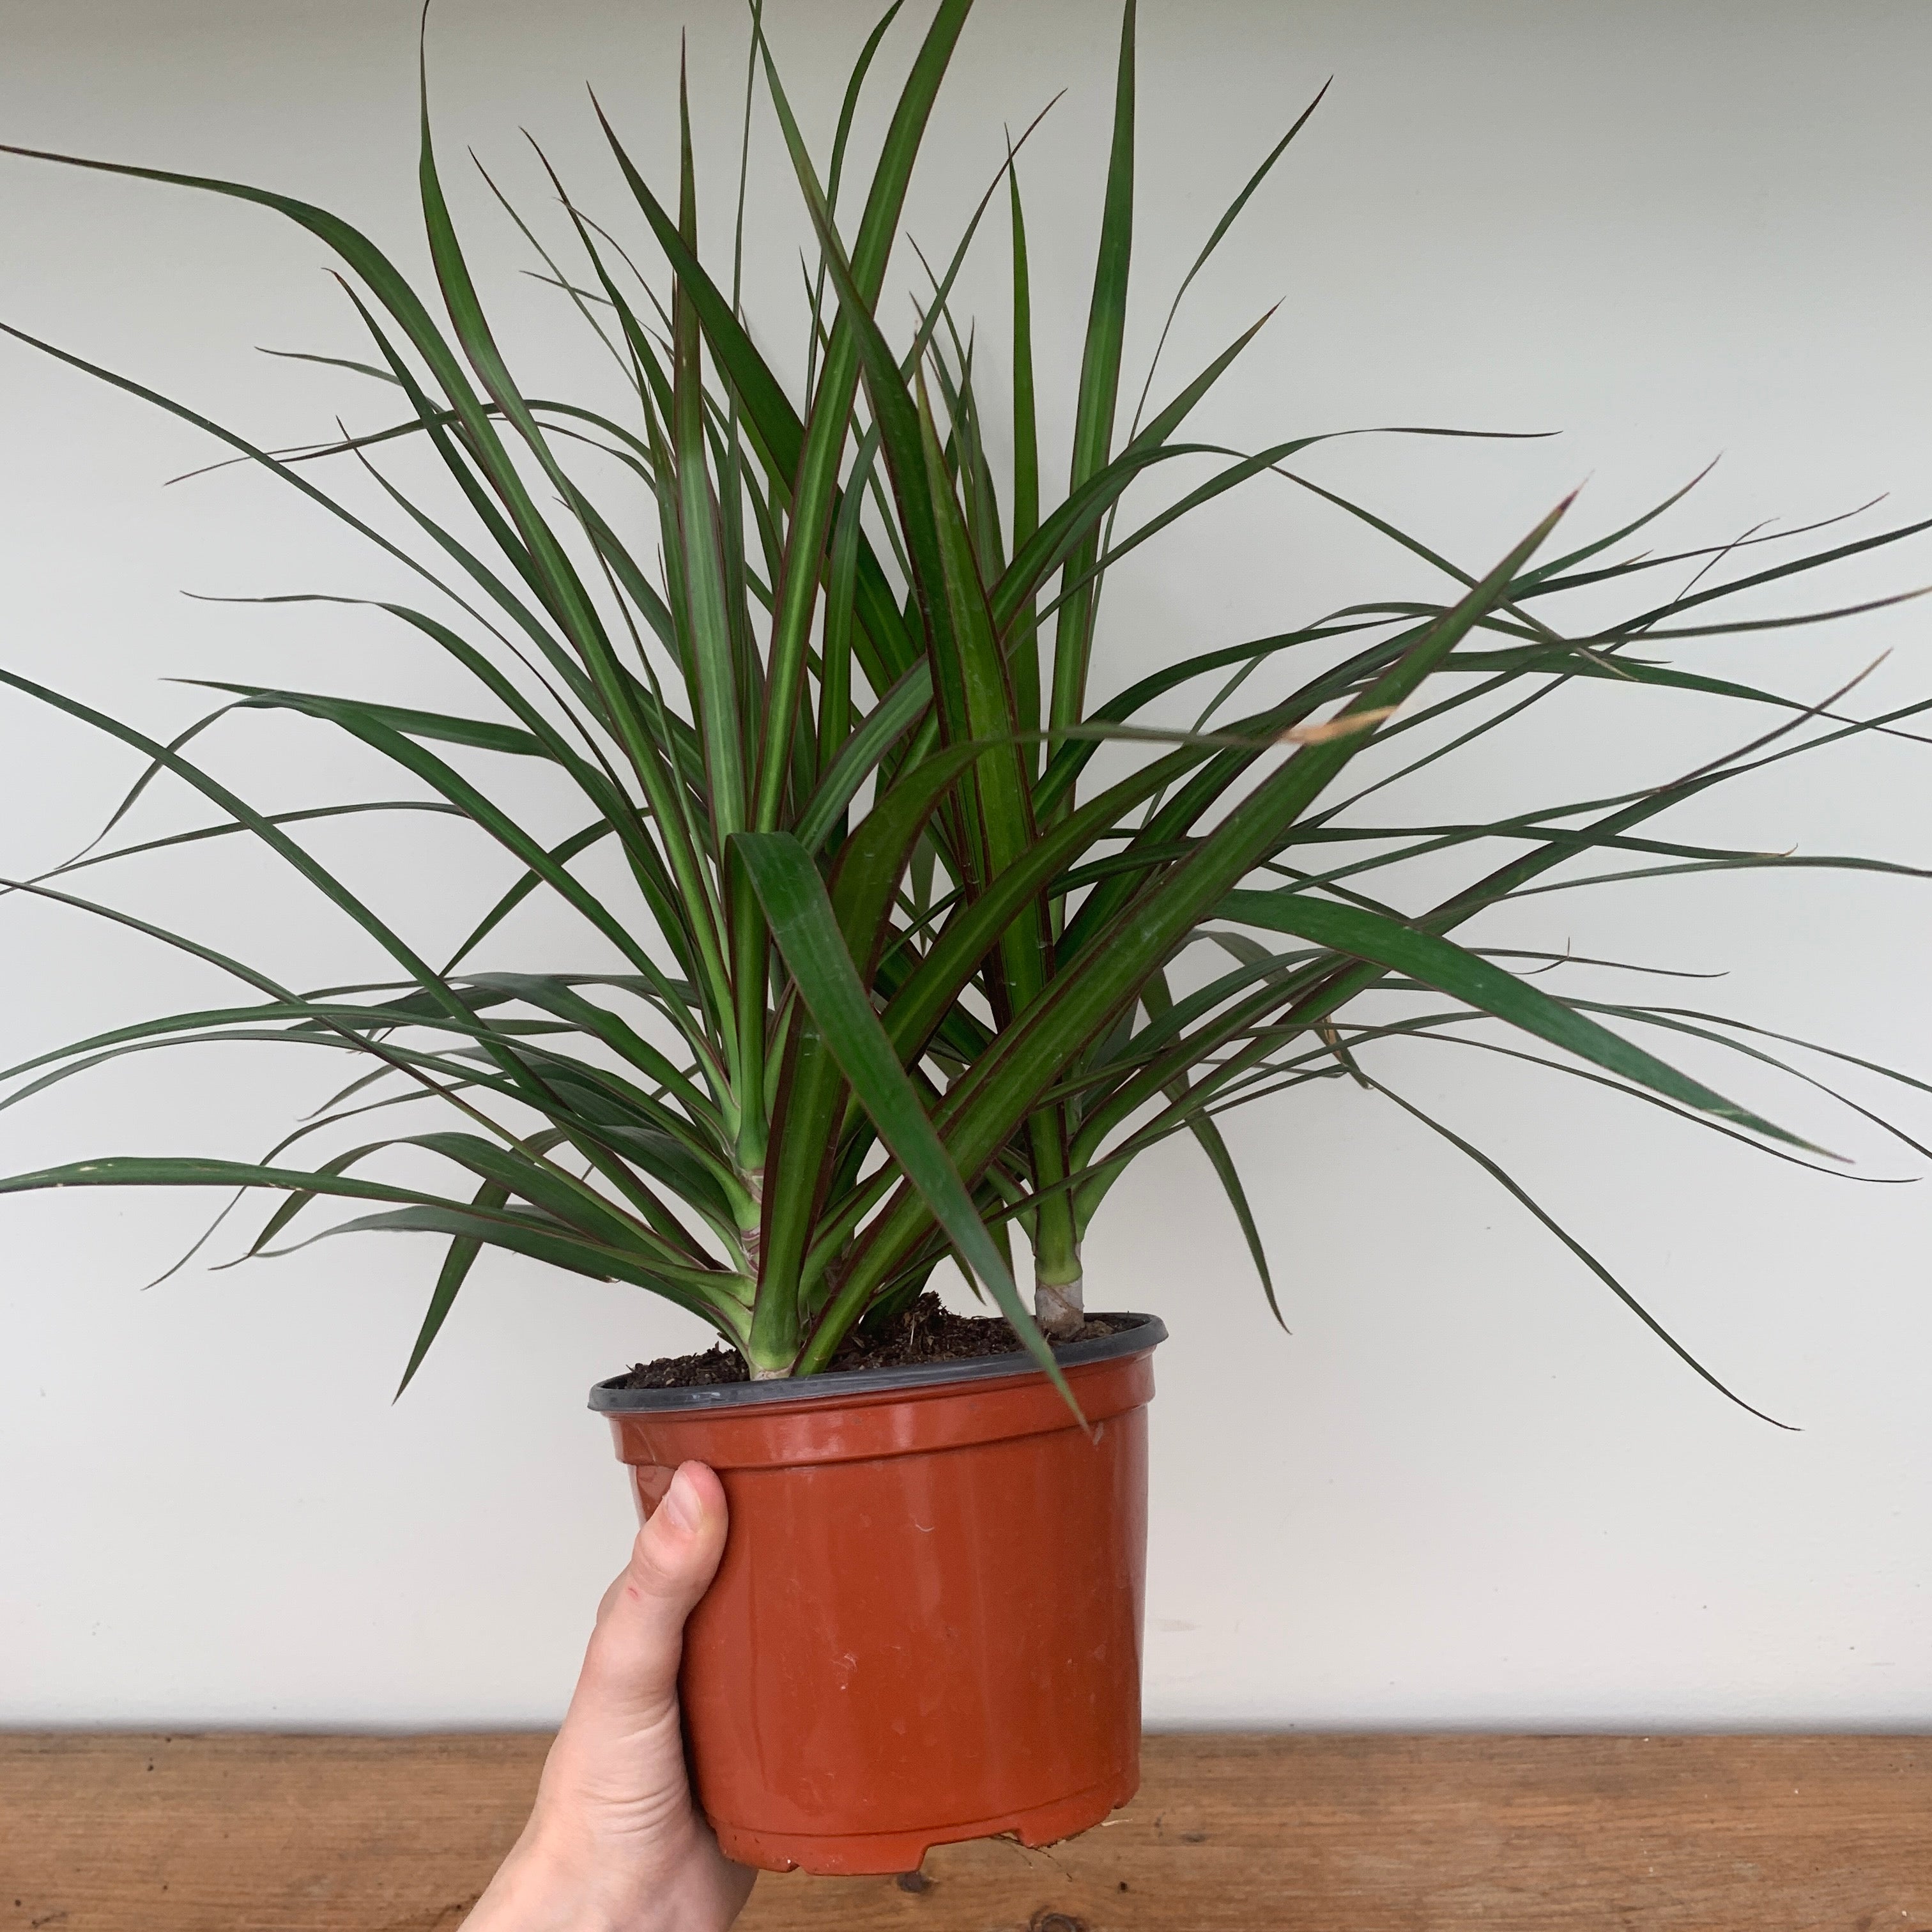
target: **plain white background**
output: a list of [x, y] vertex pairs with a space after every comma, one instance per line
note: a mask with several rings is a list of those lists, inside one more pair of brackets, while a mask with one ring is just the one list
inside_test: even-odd
[[[1932, 1719], [1932, 1191], [1857, 1186], [1783, 1167], [1601, 1095], [1477, 1057], [1424, 1046], [1380, 1063], [1390, 1079], [1498, 1158], [1636, 1288], [1698, 1354], [1801, 1433], [1780, 1433], [1724, 1403], [1453, 1149], [1372, 1096], [1337, 1086], [1242, 1118], [1234, 1130], [1294, 1334], [1273, 1328], [1211, 1180], [1190, 1150], [1150, 1160], [1118, 1191], [1090, 1254], [1090, 1298], [1160, 1312], [1146, 1703], [1151, 1722], [1248, 1726], [1922, 1726]], [[1175, 381], [1272, 302], [1282, 305], [1202, 430], [1248, 446], [1316, 428], [1449, 422], [1564, 433], [1546, 442], [1364, 441], [1310, 466], [1475, 568], [1486, 566], [1564, 490], [1587, 480], [1576, 517], [1607, 528], [1722, 455], [1680, 515], [1678, 541], [1718, 541], [1768, 518], [1821, 518], [1886, 492], [1880, 516], [1932, 515], [1931, 18], [1921, 6], [1731, 1], [1148, 5], [1142, 16], [1142, 224], [1131, 360], [1216, 212], [1280, 130], [1332, 74], [1322, 110], [1190, 298], [1163, 368]], [[186, 1196], [16, 1197], [0, 1203], [0, 1722], [351, 1727], [539, 1724], [560, 1712], [596, 1594], [622, 1559], [629, 1505], [602, 1427], [583, 1411], [593, 1378], [694, 1339], [692, 1324], [624, 1288], [480, 1268], [417, 1386], [389, 1401], [434, 1270], [432, 1251], [404, 1239], [324, 1244], [296, 1258], [140, 1291], [204, 1223]], [[237, 472], [164, 488], [214, 452], [194, 431], [0, 341], [4, 661], [142, 723], [158, 734], [199, 714], [202, 695], [163, 680], [240, 678], [410, 695], [446, 689], [428, 658], [364, 613], [187, 600], [314, 589], [381, 595], [397, 586], [317, 514]], [[402, 0], [10, 0], [0, 133], [8, 141], [238, 177], [324, 201], [368, 227], [412, 271], [413, 8]], [[321, 436], [374, 406], [349, 379], [252, 353], [254, 346], [358, 352], [322, 250], [259, 211], [8, 159], [0, 166], [0, 317], [180, 397], [268, 442]], [[1925, 884], [1822, 873], [1703, 877], [1558, 896], [1480, 928], [1501, 941], [1730, 971], [1687, 996], [1932, 1074]], [[736, 6], [437, 0], [431, 56], [446, 167], [466, 142], [529, 206], [539, 203], [529, 127], [593, 206], [622, 218], [581, 86], [593, 80], [643, 163], [668, 184], [679, 24], [688, 20], [701, 163], [719, 247], [735, 142], [743, 17]], [[1002, 126], [1068, 88], [1025, 166], [1052, 463], [1063, 464], [1108, 116], [1115, 16], [1098, 0], [987, 0], [969, 28], [914, 200], [914, 228], [944, 242], [993, 174]], [[1108, 618], [1106, 683], [1355, 598], [1412, 593], [1429, 580], [1283, 486], [1232, 507], [1123, 572]], [[0, 1114], [0, 1172], [97, 1152], [249, 1154], [328, 1092], [332, 1069], [271, 1061], [252, 1049], [146, 1056]], [[131, 935], [18, 898], [0, 904], [0, 1058], [218, 996], [206, 970]], [[1430, 790], [1430, 819], [1656, 780], [1755, 728], [1760, 717], [1603, 692]], [[1932, 860], [1932, 752], [1867, 741], [1762, 782], [1683, 824], [1750, 848]], [[104, 895], [308, 983], [356, 979], [374, 962], [267, 861], [212, 852], [91, 876]], [[0, 871], [17, 875], [71, 850], [134, 767], [123, 754], [15, 699], [0, 703]], [[1695, 661], [1817, 698], [1888, 650], [1856, 702], [1874, 707], [1932, 691], [1923, 607], [1714, 648]], [[412, 930], [447, 931], [502, 875], [434, 821], [316, 834], [316, 845]], [[526, 387], [603, 380], [466, 177], [456, 190]], [[314, 728], [255, 721], [208, 741], [208, 755], [249, 796], [281, 807], [370, 786], [376, 775]], [[773, 0], [773, 37], [815, 140], [866, 24], [862, 10]], [[794, 207], [767, 119], [754, 140], [754, 314], [776, 314], [785, 356], [796, 336]], [[1808, 1101], [1782, 1102], [1865, 1174], [1912, 1174], [1926, 1163]], [[1806, 608], [1932, 579], [1932, 550], [1853, 566]], [[976, 291], [998, 308], [1004, 223], [990, 221]]]

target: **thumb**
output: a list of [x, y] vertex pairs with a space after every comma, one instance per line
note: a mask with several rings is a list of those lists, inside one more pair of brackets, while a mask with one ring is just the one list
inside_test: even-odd
[[684, 1622], [712, 1580], [724, 1551], [729, 1516], [722, 1484], [713, 1471], [701, 1463], [688, 1462], [678, 1468], [664, 1496], [635, 1538], [629, 1563], [604, 1597], [585, 1660], [582, 1687], [601, 1702], [624, 1705], [638, 1713], [667, 1702], [675, 1694]]

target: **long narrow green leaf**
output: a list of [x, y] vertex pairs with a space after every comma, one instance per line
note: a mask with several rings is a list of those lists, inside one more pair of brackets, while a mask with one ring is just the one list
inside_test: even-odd
[[546, 746], [531, 733], [517, 726], [344, 698], [211, 680], [194, 680], [184, 681], [202, 688], [228, 692], [242, 698], [242, 708], [313, 708], [313, 715], [327, 716], [332, 709], [346, 709], [401, 736], [456, 744], [515, 755], [550, 757]]
[[[1096, 262], [1077, 398], [1069, 494], [1103, 469], [1111, 453], [1126, 319], [1134, 197], [1136, 0], [1124, 0], [1120, 40], [1113, 130]], [[1098, 586], [1088, 585], [1063, 604], [1056, 628], [1051, 722], [1056, 727], [1075, 722], [1082, 714], [1092, 639], [1092, 622]], [[1094, 544], [1088, 539], [1075, 548], [1066, 566], [1069, 580], [1082, 578], [1094, 560]]]
[[[543, 1218], [508, 1209], [493, 1215], [458, 1204], [404, 1207], [354, 1218], [323, 1231], [296, 1247], [345, 1234], [374, 1232], [422, 1232], [458, 1238], [473, 1236], [488, 1244], [594, 1280], [619, 1281], [649, 1290], [708, 1320], [735, 1341], [738, 1310], [727, 1285], [736, 1278], [719, 1274], [700, 1286], [628, 1256], [616, 1253]], [[268, 1258], [296, 1250], [269, 1250]]]
[[[718, 514], [706, 460], [700, 326], [691, 298], [682, 280], [673, 293], [674, 446], [678, 510], [696, 694], [706, 753], [710, 812], [718, 848], [748, 823], [740, 694], [729, 618]], [[679, 230], [686, 248], [694, 255], [698, 244], [695, 190], [686, 81], [682, 67], [679, 80], [680, 184]]]
[[[412, 1381], [447, 1318], [457, 1295], [481, 1252], [483, 1243], [475, 1236], [458, 1235], [453, 1238], [433, 1291], [430, 1300], [396, 1392], [398, 1400]], [[479, 1208], [501, 1208], [507, 1198], [506, 1190], [494, 1182], [485, 1182], [476, 1195], [474, 1204]]]
[[[848, 81], [836, 126], [826, 182], [827, 203], [836, 212], [847, 149], [864, 82], [880, 44], [903, 5], [903, 0], [892, 0], [865, 41]], [[812, 388], [820, 334], [825, 276], [822, 261], [812, 285], [812, 329], [808, 346], [806, 388]]]
[[1379, 1082], [1368, 1082], [1376, 1090], [1454, 1145], [1494, 1178], [1588, 1267], [1669, 1348], [1710, 1385], [1746, 1412], [1781, 1429], [1790, 1429], [1739, 1396], [1688, 1352], [1610, 1274], [1599, 1261], [1564, 1229], [1496, 1163], [1462, 1137], [1428, 1115]]
[[1190, 287], [1283, 153], [1315, 113], [1333, 82], [1324, 82], [1307, 106], [1256, 169], [1222, 214], [1177, 288], [1156, 344], [1136, 411], [1136, 422], [1144, 406], [1160, 358], [1178, 310]]
[[1221, 915], [1242, 923], [1286, 933], [1411, 976], [1655, 1092], [1784, 1143], [1816, 1153], [1826, 1152], [1731, 1101], [1518, 977], [1448, 940], [1405, 926], [1365, 910], [1295, 892], [1237, 891], [1222, 902]]
[[[1214, 1171], [1240, 1229], [1270, 1310], [1279, 1326], [1286, 1331], [1260, 1232], [1233, 1158], [1219, 1127], [1204, 1110], [1190, 1114], [1187, 1125]], [[1171, 1014], [1174, 1004], [1164, 975], [1158, 973], [1150, 977], [1142, 995], [1149, 1020], [1157, 1022]], [[1178, 1104], [1185, 1101], [1192, 1088], [1184, 1076], [1168, 1084], [1169, 1099]]]
[[[1039, 527], [1040, 484], [1032, 334], [1030, 265], [1018, 179], [1010, 142], [1008, 149], [1012, 318], [1012, 548], [1016, 555], [1023, 550]], [[1035, 600], [1029, 593], [1013, 615], [1010, 651], [1018, 728], [1023, 734], [1040, 728], [1042, 686]], [[1024, 752], [1030, 784], [1037, 776], [1039, 754], [1029, 746]]]

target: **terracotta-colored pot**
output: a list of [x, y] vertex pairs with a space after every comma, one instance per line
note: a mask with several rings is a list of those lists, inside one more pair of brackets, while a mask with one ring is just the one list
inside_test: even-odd
[[687, 1628], [681, 1690], [698, 1798], [728, 1856], [763, 1868], [846, 1874], [910, 1872], [932, 1844], [1010, 1832], [1028, 1845], [1053, 1842], [1098, 1822], [1138, 1788], [1146, 1505], [1146, 1411], [1161, 1322], [1138, 1316], [1132, 1329], [1058, 1352], [1091, 1432], [1083, 1431], [1044, 1375], [1016, 1357], [679, 1390], [593, 1390], [647, 1516], [684, 1460], [704, 1461], [721, 1475], [731, 1509], [730, 1539], [717, 1579]]

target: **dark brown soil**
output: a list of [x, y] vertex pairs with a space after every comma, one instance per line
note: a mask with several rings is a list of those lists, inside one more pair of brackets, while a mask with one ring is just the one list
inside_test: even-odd
[[[947, 1310], [936, 1294], [928, 1291], [890, 1325], [868, 1334], [856, 1332], [848, 1338], [830, 1366], [836, 1372], [965, 1360], [1018, 1352], [1020, 1340], [1003, 1316], [964, 1316]], [[726, 1344], [706, 1351], [635, 1365], [621, 1384], [627, 1389], [657, 1389], [713, 1386], [748, 1381], [750, 1375], [743, 1358]], [[1098, 1314], [1087, 1319], [1075, 1340], [1090, 1340], [1112, 1335], [1129, 1324], [1122, 1317]]]
[[634, 1364], [620, 1385], [626, 1389], [658, 1389], [712, 1386], [748, 1381], [748, 1370], [742, 1355], [722, 1343], [709, 1350], [680, 1356], [659, 1358], [650, 1363]]

